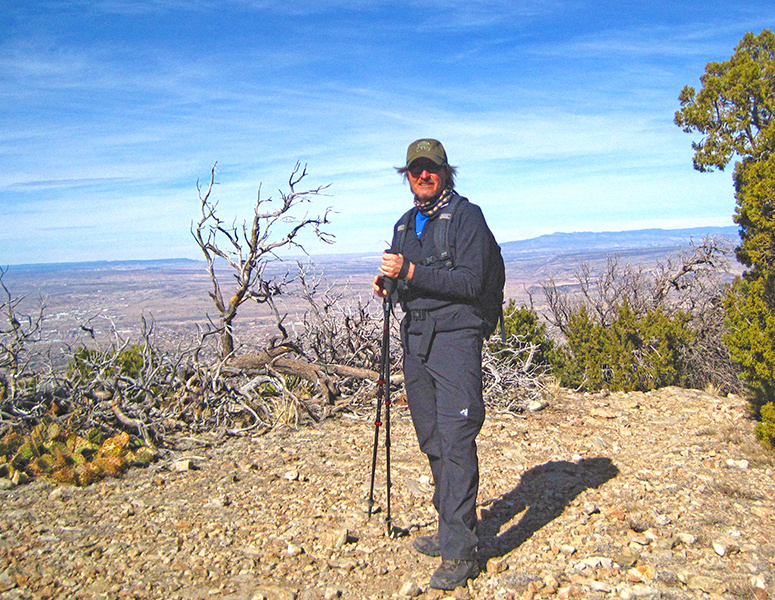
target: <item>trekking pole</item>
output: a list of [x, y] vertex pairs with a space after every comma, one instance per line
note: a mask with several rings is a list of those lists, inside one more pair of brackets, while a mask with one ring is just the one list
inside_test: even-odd
[[383, 319], [384, 323], [383, 334], [383, 346], [381, 372], [380, 379], [383, 391], [382, 395], [385, 405], [385, 442], [386, 464], [386, 489], [387, 495], [386, 504], [387, 512], [385, 521], [387, 525], [388, 534], [392, 538], [391, 494], [391, 449], [390, 408], [391, 404], [390, 395], [390, 362], [389, 345], [390, 341], [389, 336], [390, 302], [386, 299], [383, 305]]
[[381, 421], [381, 411], [382, 403], [381, 386], [378, 390], [377, 399], [377, 404], [375, 424], [372, 462], [370, 484], [370, 488], [367, 506], [369, 520], [373, 513], [374, 499], [374, 491], [376, 466], [378, 450], [379, 430], [382, 424]]
[[389, 414], [389, 372], [390, 368], [389, 347], [389, 322], [391, 303], [390, 298], [396, 283], [394, 279], [383, 277], [383, 288], [387, 291], [387, 295], [383, 301], [383, 330], [380, 363], [380, 370], [378, 382], [377, 403], [370, 487], [368, 502], [369, 519], [373, 513], [375, 476], [378, 451], [379, 429], [382, 425], [381, 418], [382, 402], [385, 401], [386, 407], [386, 447], [387, 469], [387, 516], [386, 521], [390, 532], [391, 515], [390, 510], [390, 480], [389, 463], [390, 459]]

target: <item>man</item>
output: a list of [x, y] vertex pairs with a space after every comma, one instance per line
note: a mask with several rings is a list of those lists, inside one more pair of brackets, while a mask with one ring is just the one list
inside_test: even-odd
[[[458, 196], [454, 190], [455, 168], [450, 166], [443, 145], [433, 138], [414, 141], [408, 148], [405, 167], [397, 169], [408, 181], [414, 196], [414, 208], [396, 224], [390, 251], [383, 253], [379, 274], [374, 278], [373, 287], [377, 296], [386, 297], [384, 277], [397, 280], [396, 290], [405, 315], [401, 325], [405, 381], [408, 403], [421, 450], [427, 455], [435, 482], [434, 505], [439, 515], [438, 533], [414, 539], [414, 549], [430, 556], [441, 556], [443, 562], [430, 579], [430, 587], [451, 591], [477, 575], [476, 501], [479, 481], [478, 461], [475, 439], [482, 426], [485, 414], [482, 392], [481, 354], [484, 325], [481, 305], [486, 275], [494, 241], [479, 207]], [[445, 219], [450, 257], [444, 256], [434, 232]], [[455, 203], [453, 216], [443, 211]]]

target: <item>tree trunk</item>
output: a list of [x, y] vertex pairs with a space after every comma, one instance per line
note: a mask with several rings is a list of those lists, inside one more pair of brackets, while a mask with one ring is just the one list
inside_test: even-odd
[[234, 354], [234, 342], [233, 333], [232, 318], [222, 318], [222, 325], [223, 329], [220, 337], [221, 341], [221, 358], [225, 359]]

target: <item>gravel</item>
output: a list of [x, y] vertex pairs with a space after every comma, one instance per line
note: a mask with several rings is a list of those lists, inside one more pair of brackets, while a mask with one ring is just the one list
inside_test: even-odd
[[518, 415], [490, 413], [478, 440], [482, 479], [479, 498], [482, 573], [466, 587], [450, 593], [428, 589], [428, 581], [439, 560], [416, 554], [411, 539], [435, 531], [430, 471], [418, 448], [406, 409], [395, 407], [392, 428], [392, 515], [397, 526], [410, 530], [408, 535], [390, 540], [385, 525], [384, 447], [380, 448], [376, 498], [381, 511], [369, 519], [363, 509], [368, 495], [374, 425], [372, 414], [345, 414], [312, 428], [275, 430], [265, 436], [219, 439], [215, 435], [177, 439], [175, 450], [147, 469], [133, 469], [121, 479], [105, 480], [86, 488], [61, 487], [42, 481], [0, 489], [0, 598], [304, 600], [333, 599], [433, 598], [485, 599], [596, 598], [680, 599], [699, 598], [767, 598], [775, 584], [775, 457], [755, 442], [745, 400], [737, 396], [721, 397], [695, 390], [668, 388], [649, 393], [579, 395], [565, 391], [542, 410]]

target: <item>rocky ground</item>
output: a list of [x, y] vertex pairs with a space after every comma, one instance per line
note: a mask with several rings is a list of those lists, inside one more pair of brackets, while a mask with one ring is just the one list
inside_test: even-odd
[[[557, 598], [768, 598], [775, 588], [775, 457], [764, 452], [753, 439], [744, 399], [670, 388], [644, 394], [581, 395], [566, 392], [541, 411], [520, 416], [490, 414], [479, 439], [482, 480], [480, 498], [481, 575], [466, 587], [447, 594], [426, 587], [438, 561], [412, 551], [412, 538], [435, 531], [428, 467], [418, 452], [406, 409], [396, 408], [393, 419], [393, 514], [396, 525], [410, 529], [408, 536], [388, 539], [382, 511], [368, 520], [363, 510], [368, 492], [374, 416], [346, 414], [315, 427], [215, 442], [212, 437], [178, 439], [179, 449], [151, 467], [81, 489], [36, 482], [0, 492], [0, 598], [130, 598], [267, 600], [421, 598], [520, 599]], [[377, 497], [385, 509], [384, 453], [381, 449]]]

